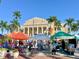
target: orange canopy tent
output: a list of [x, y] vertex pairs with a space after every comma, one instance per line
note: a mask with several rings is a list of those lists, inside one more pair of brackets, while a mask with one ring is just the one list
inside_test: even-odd
[[8, 37], [9, 37], [15, 40], [26, 40], [30, 37], [28, 35], [23, 33], [24, 32], [13, 32], [9, 34], [8, 33]]

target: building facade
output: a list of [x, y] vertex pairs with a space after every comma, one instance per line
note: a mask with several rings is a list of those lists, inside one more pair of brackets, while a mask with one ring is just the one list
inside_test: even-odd
[[28, 19], [28, 21], [26, 21], [24, 25], [21, 27], [23, 28], [23, 32], [29, 35], [30, 36], [41, 33], [43, 33], [41, 34], [46, 33], [48, 36], [48, 21], [46, 21], [46, 20], [42, 18], [35, 17], [31, 19]]
[[[44, 34], [44, 33], [48, 35], [49, 33], [49, 25], [47, 20], [42, 18], [37, 17], [33, 17], [35, 18], [28, 19], [24, 24], [22, 27], [24, 33], [29, 35], [30, 36], [37, 34], [41, 34], [40, 33]], [[54, 28], [53, 22], [51, 25], [52, 27], [52, 32], [51, 32], [53, 35], [56, 31]], [[65, 32], [67, 32], [67, 28], [63, 27], [63, 24], [61, 30]]]

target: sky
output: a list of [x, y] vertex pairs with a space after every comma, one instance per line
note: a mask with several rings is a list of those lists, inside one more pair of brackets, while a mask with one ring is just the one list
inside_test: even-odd
[[2, 0], [0, 6], [0, 19], [5, 21], [10, 22], [12, 19], [12, 15], [14, 11], [19, 10], [21, 13], [21, 19], [19, 20], [21, 24], [22, 24], [26, 23], [24, 22], [31, 18], [35, 17], [39, 17], [47, 19], [48, 18], [50, 17], [48, 16], [57, 16], [58, 19], [63, 22], [64, 20], [70, 17], [75, 19], [78, 20], [79, 20], [79, 0]]

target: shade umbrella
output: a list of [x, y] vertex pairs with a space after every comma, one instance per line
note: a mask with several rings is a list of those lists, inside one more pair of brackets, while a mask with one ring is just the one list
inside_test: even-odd
[[51, 35], [51, 39], [57, 39], [55, 38], [64, 39], [74, 39], [76, 37], [74, 36], [69, 34], [61, 31], [56, 33], [52, 36]]
[[17, 32], [14, 32], [7, 34], [8, 37], [14, 39], [15, 36]]
[[75, 35], [77, 40], [79, 40], [79, 34], [77, 35]]
[[30, 37], [28, 35], [23, 33], [24, 32], [13, 32], [10, 34], [8, 34], [8, 38], [9, 37], [15, 40], [26, 40]]
[[70, 34], [75, 36], [78, 41], [79, 39], [79, 31], [74, 31], [76, 32], [71, 32]]

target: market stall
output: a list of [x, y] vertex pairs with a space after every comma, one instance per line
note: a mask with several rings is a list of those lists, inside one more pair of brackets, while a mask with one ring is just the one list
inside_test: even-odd
[[[74, 51], [74, 48], [76, 48], [76, 37], [67, 33], [61, 31], [54, 34], [54, 35], [49, 38], [53, 41], [55, 40], [55, 42], [58, 38], [59, 39], [61, 40], [61, 44], [62, 48], [64, 44], [65, 47], [65, 50], [68, 50], [66, 51], [70, 50], [71, 46]], [[63, 43], [64, 42], [66, 43]]]

